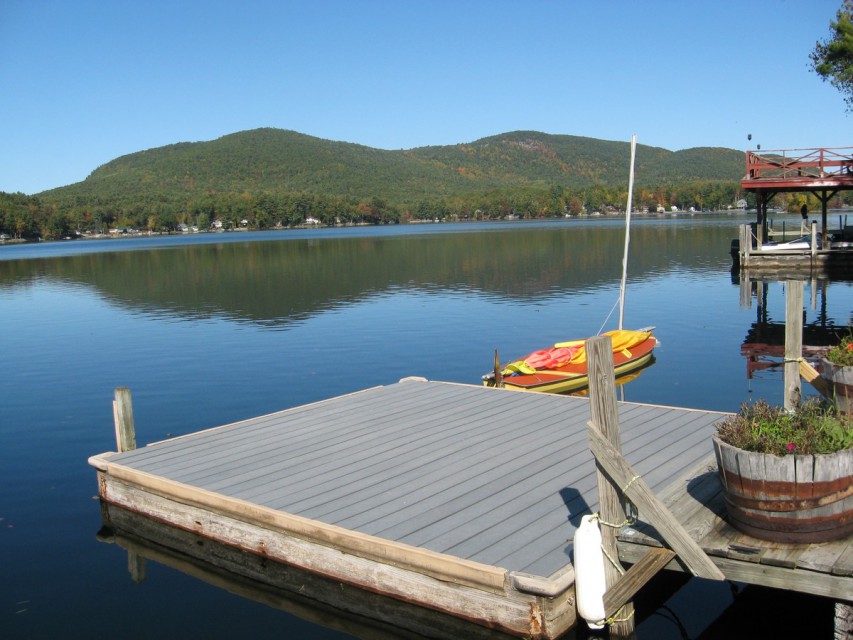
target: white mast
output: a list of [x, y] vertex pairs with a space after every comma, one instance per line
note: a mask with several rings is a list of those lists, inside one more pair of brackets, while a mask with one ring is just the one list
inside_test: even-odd
[[620, 304], [619, 323], [618, 328], [623, 330], [624, 304], [626, 285], [628, 256], [629, 252], [630, 230], [630, 225], [633, 193], [634, 171], [636, 144], [636, 134], [632, 134], [631, 147], [628, 197], [626, 211], [626, 225], [624, 249], [622, 277], [620, 291]]

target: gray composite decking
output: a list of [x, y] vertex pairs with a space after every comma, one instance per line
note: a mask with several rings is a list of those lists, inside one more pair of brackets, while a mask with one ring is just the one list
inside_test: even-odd
[[[571, 540], [582, 515], [597, 510], [595, 467], [587, 442], [588, 399], [520, 392], [456, 384], [415, 380], [372, 389], [204, 431], [120, 454], [105, 454], [109, 462], [226, 496], [365, 534], [514, 571], [549, 577], [571, 562]], [[656, 493], [697, 467], [710, 454], [713, 425], [724, 413], [626, 403], [618, 403], [624, 456]]]

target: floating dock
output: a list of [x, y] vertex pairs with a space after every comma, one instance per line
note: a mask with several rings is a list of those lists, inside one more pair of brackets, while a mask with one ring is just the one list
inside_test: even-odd
[[[408, 380], [118, 453], [105, 453], [89, 459], [98, 472], [101, 499], [202, 536], [354, 585], [516, 635], [554, 638], [576, 623], [571, 541], [581, 516], [597, 510], [595, 464], [586, 439], [591, 404], [584, 398], [535, 394], [449, 383]], [[619, 413], [624, 455], [657, 493], [693, 469], [710, 450], [712, 426], [723, 414], [620, 402]]]
[[[107, 529], [114, 514], [129, 510], [149, 522], [184, 531], [235, 551], [224, 568], [262, 581], [272, 561], [328, 578], [344, 585], [496, 631], [531, 638], [555, 638], [577, 624], [572, 539], [582, 516], [599, 510], [596, 466], [589, 439], [592, 403], [589, 399], [423, 380], [415, 378], [121, 452], [93, 456]], [[853, 600], [853, 540], [807, 545], [766, 543], [735, 532], [723, 519], [723, 500], [714, 466], [711, 435], [724, 413], [619, 402], [617, 407], [623, 457], [727, 579], [823, 595], [841, 602]], [[618, 545], [620, 561], [633, 564], [663, 540], [640, 511], [638, 524], [623, 528]], [[667, 568], [683, 570], [685, 557], [671, 560]], [[117, 529], [135, 528], [124, 516]]]

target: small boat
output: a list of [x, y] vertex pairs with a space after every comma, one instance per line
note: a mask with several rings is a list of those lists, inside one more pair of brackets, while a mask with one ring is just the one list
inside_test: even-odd
[[[577, 392], [588, 388], [589, 379], [585, 339], [559, 343], [546, 349], [534, 352], [501, 368], [496, 351], [493, 371], [481, 377], [485, 386], [508, 388], [518, 390], [557, 393]], [[614, 369], [617, 384], [632, 378], [628, 374], [636, 374], [651, 362], [657, 341], [653, 335], [651, 327], [638, 330], [623, 330], [623, 318], [627, 272], [631, 214], [633, 207], [633, 190], [636, 143], [636, 135], [632, 135], [631, 154], [625, 228], [625, 241], [619, 301], [620, 311], [618, 329], [602, 334], [610, 337], [613, 349]]]
[[[495, 370], [482, 377], [484, 386], [509, 388], [514, 390], [560, 393], [579, 391], [587, 387], [589, 380], [585, 343], [584, 339], [558, 343], [547, 349], [536, 351], [521, 359], [512, 362], [502, 367], [496, 360]], [[610, 337], [613, 345], [614, 369], [617, 379], [640, 370], [651, 362], [657, 341], [650, 328], [639, 330], [616, 330], [602, 334]]]
[[[785, 242], [773, 242], [763, 243], [761, 247], [761, 251], [774, 251], [797, 250], [809, 250], [811, 247], [811, 235], [804, 235], [804, 236]], [[819, 235], [817, 238], [817, 248], [822, 249], [822, 239]]]

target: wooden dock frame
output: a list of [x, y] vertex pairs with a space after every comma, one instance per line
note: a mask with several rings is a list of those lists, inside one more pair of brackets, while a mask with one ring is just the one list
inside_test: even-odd
[[571, 564], [547, 579], [458, 559], [361, 534], [196, 489], [189, 491], [179, 484], [146, 474], [133, 473], [96, 457], [89, 462], [98, 469], [99, 495], [107, 502], [263, 558], [309, 571], [359, 588], [430, 608], [509, 634], [533, 638], [554, 638], [574, 626], [576, 619], [574, 596], [574, 572]]
[[507, 634], [460, 618], [334, 580], [221, 543], [194, 532], [178, 528], [106, 502], [101, 502], [103, 527], [97, 536], [98, 542], [118, 545], [133, 560], [128, 569], [133, 582], [144, 581], [146, 562], [151, 561], [238, 596], [287, 613], [314, 624], [356, 637], [377, 640], [424, 640], [423, 629], [430, 629], [430, 637], [442, 640], [507, 640]]
[[[835, 600], [835, 638], [849, 638], [853, 632], [853, 537], [831, 542], [812, 544], [774, 543], [757, 539], [735, 530], [725, 519], [725, 506], [713, 456], [709, 457], [681, 482], [671, 485], [661, 505], [667, 518], [674, 514], [674, 524], [688, 535], [691, 548], [699, 549], [706, 560], [713, 563], [719, 574], [730, 580], [824, 596]], [[802, 358], [803, 302], [803, 280], [791, 279], [786, 282], [786, 323], [784, 377], [784, 407], [790, 411], [801, 402], [801, 378], [812, 384], [823, 396], [830, 397], [830, 391], [815, 369]], [[649, 549], [666, 549], [666, 545], [672, 546], [671, 524], [655, 516], [656, 503], [644, 506], [638, 499], [637, 489], [621, 491], [642, 507], [645, 521], [638, 527], [624, 526], [619, 533], [601, 532], [615, 538], [616, 555], [621, 562], [636, 563], [632, 569], [651, 561]], [[638, 478], [625, 464], [616, 448], [598, 433], [599, 429], [591, 423], [589, 430], [591, 448], [599, 465], [609, 457], [611, 461], [605, 470], [611, 486], [603, 490], [619, 495], [618, 487], [631, 486]], [[681, 557], [676, 559], [656, 558], [655, 569], [688, 570], [695, 575], [701, 575]], [[608, 575], [608, 593], [617, 591], [629, 577], [628, 572], [612, 587], [613, 578]], [[590, 386], [591, 400], [597, 394], [609, 395], [605, 385]], [[631, 637], [631, 628], [612, 635], [619, 638]], [[620, 522], [621, 507], [611, 517]], [[602, 364], [590, 362], [590, 368], [607, 365], [607, 358]], [[615, 607], [609, 605], [606, 610], [609, 616]]]
[[[91, 457], [88, 463], [96, 468], [105, 529], [110, 530], [110, 505], [263, 559], [309, 572], [364, 591], [409, 603], [505, 634], [534, 639], [554, 639], [575, 626], [577, 619], [574, 592], [574, 567], [569, 563], [547, 578], [478, 563], [371, 536], [213, 493], [109, 462], [110, 453]], [[117, 387], [113, 404], [117, 448], [120, 453], [137, 449], [130, 389]], [[145, 561], [132, 544], [128, 549], [128, 569], [135, 583], [145, 578]]]
[[[100, 498], [105, 502], [163, 524], [233, 548], [251, 558], [297, 567], [368, 592], [381, 594], [505, 633], [532, 638], [555, 638], [576, 625], [573, 566], [568, 563], [547, 577], [509, 570], [336, 526], [173, 480], [132, 467], [121, 454], [105, 453], [89, 459], [97, 471]], [[622, 575], [620, 566], [610, 578], [604, 599], [607, 614], [622, 620], [611, 625], [612, 637], [630, 637], [634, 628], [627, 602], [659, 568], [685, 570], [710, 579], [726, 578], [781, 588], [792, 588], [848, 601], [853, 589], [853, 540], [829, 546], [812, 545], [807, 549], [770, 549], [766, 555], [769, 565], [757, 561], [768, 547], [748, 540], [721, 551], [705, 546], [709, 526], [716, 531], [729, 531], [719, 514], [719, 480], [709, 467], [713, 454], [674, 481], [669, 480], [659, 500], [620, 453], [618, 430], [625, 406], [617, 413], [608, 339], [604, 338], [590, 345], [591, 391], [587, 435], [599, 472], [602, 520], [614, 523], [624, 522], [621, 500], [626, 497], [640, 507], [646, 528], [624, 527], [619, 535], [605, 528], [604, 537], [614, 559], [636, 565]], [[488, 394], [488, 403], [525, 399], [548, 405], [588, 401], [578, 398], [566, 398], [457, 385], [468, 389], [460, 397]], [[135, 442], [129, 392], [118, 389], [115, 406], [117, 442]], [[228, 425], [143, 448], [157, 455], [174, 444], [196, 457], [195, 448], [185, 440], [241, 425]], [[129, 565], [135, 581], [144, 578], [144, 562], [129, 554]], [[661, 411], [700, 415], [712, 412], [645, 406], [643, 413]], [[700, 490], [684, 491], [699, 475]], [[448, 383], [430, 383], [422, 386], [454, 387]], [[722, 539], [730, 541], [735, 538], [728, 532]]]
[[[605, 562], [606, 591], [604, 595], [604, 610], [612, 638], [631, 638], [634, 632], [633, 606], [630, 600], [651, 578], [677, 555], [694, 575], [713, 580], [724, 580], [724, 575], [714, 564], [654, 494], [640, 475], [636, 473], [622, 456], [613, 364], [611, 339], [607, 337], [597, 337], [587, 340], [590, 385], [591, 419], [588, 429], [590, 447], [596, 460], [600, 503], [600, 519], [606, 523], [627, 523], [623, 501], [626, 497], [641, 509], [648, 522], [655, 525], [671, 548], [651, 548], [626, 572], [614, 563]], [[602, 529], [602, 547], [607, 559], [618, 558], [616, 527], [606, 524]]]
[[756, 234], [755, 225], [743, 224], [739, 226], [737, 248], [732, 247], [732, 257], [735, 267], [743, 273], [761, 274], [765, 276], [774, 276], [778, 279], [784, 279], [800, 273], [813, 278], [849, 277], [853, 270], [853, 249], [848, 248], [836, 249], [817, 249], [817, 224], [813, 221], [811, 225], [811, 249], [762, 250]]

